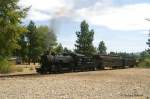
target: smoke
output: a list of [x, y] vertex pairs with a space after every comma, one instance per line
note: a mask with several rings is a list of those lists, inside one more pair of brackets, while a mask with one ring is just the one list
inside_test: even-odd
[[71, 14], [73, 11], [71, 8], [66, 7], [62, 7], [62, 8], [55, 10], [57, 11], [50, 15], [51, 18], [50, 19], [50, 26], [57, 35], [59, 33], [59, 29], [61, 26], [62, 24], [63, 26], [63, 19], [66, 18], [70, 18]]

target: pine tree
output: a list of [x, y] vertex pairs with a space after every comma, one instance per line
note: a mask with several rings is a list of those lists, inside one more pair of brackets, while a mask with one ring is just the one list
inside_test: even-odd
[[29, 25], [27, 26], [28, 32], [27, 33], [28, 43], [29, 41], [28, 47], [29, 51], [28, 55], [29, 61], [28, 61], [30, 65], [31, 59], [34, 63], [38, 58], [38, 55], [39, 57], [42, 52], [42, 46], [40, 40], [40, 36], [42, 36], [38, 34], [37, 28], [34, 22], [32, 21], [30, 21]]
[[54, 50], [55, 53], [58, 54], [59, 54], [63, 53], [63, 47], [61, 43], [59, 44], [58, 44], [56, 48]]
[[18, 50], [18, 56], [20, 56], [24, 59], [28, 58], [30, 62], [30, 60], [33, 60], [34, 61], [38, 59], [41, 54], [45, 51], [50, 51], [50, 46], [52, 49], [55, 44], [56, 46], [56, 35], [50, 30], [48, 26], [42, 26], [36, 27], [35, 23], [32, 21], [31, 20], [28, 26], [27, 25], [28, 32], [22, 34], [19, 41], [19, 45], [22, 47]]
[[101, 41], [99, 44], [98, 49], [98, 53], [101, 54], [106, 54], [107, 52], [106, 51], [107, 49], [105, 45], [104, 41]]
[[149, 38], [147, 42], [146, 43], [148, 46], [149, 47], [148, 52], [150, 55], [150, 32], [149, 34]]
[[56, 34], [51, 30], [53, 29], [51, 29], [47, 26], [40, 26], [36, 28], [38, 29], [37, 30], [38, 34], [37, 32], [38, 38], [38, 43], [39, 41], [41, 48], [42, 46], [42, 50], [46, 51], [50, 51], [54, 48], [53, 47], [57, 45], [57, 44], [56, 40], [57, 42]]
[[69, 54], [73, 52], [66, 47], [65, 46], [63, 50], [65, 52], [63, 53], [68, 53]]
[[86, 55], [92, 55], [94, 52], [94, 48], [92, 43], [93, 41], [94, 34], [94, 30], [89, 30], [89, 27], [88, 22], [87, 24], [85, 20], [83, 21], [82, 21], [80, 26], [81, 30], [77, 32], [76, 31], [77, 38], [75, 46], [76, 47], [75, 52]]

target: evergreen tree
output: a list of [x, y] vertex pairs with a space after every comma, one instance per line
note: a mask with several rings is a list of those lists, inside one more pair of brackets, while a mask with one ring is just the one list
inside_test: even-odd
[[27, 35], [28, 40], [29, 44], [28, 46], [29, 50], [28, 56], [29, 60], [29, 65], [31, 60], [32, 60], [36, 57], [37, 49], [36, 51], [37, 47], [37, 29], [35, 23], [32, 21], [30, 21], [29, 25], [27, 27], [28, 30]]
[[94, 34], [94, 30], [89, 30], [89, 27], [88, 22], [87, 24], [85, 20], [83, 21], [82, 21], [80, 26], [81, 30], [77, 32], [76, 31], [77, 38], [75, 46], [76, 47], [75, 52], [86, 55], [92, 55], [94, 52], [94, 48], [92, 43], [93, 41]]
[[52, 50], [54, 46], [58, 45], [57, 44], [56, 40], [57, 42], [57, 39], [55, 33], [51, 30], [53, 29], [51, 29], [47, 26], [39, 26], [37, 29], [39, 40], [37, 40], [41, 43], [40, 47], [41, 46], [43, 51], [46, 51], [44, 50], [48, 51]]
[[63, 47], [61, 43], [59, 44], [58, 44], [56, 48], [54, 50], [55, 54], [59, 54], [63, 53]]
[[148, 52], [150, 55], [150, 32], [149, 34], [149, 38], [147, 42], [146, 43], [148, 46], [149, 47]]
[[72, 53], [72, 51], [67, 48], [66, 46], [63, 50], [64, 52], [65, 53]]
[[5, 57], [6, 56], [10, 55], [15, 49], [19, 48], [18, 44], [17, 42], [19, 37], [21, 33], [25, 32], [25, 28], [22, 26], [21, 25], [21, 21], [24, 17], [25, 19], [26, 13], [28, 9], [26, 7], [25, 9], [20, 7], [19, 5], [18, 7], [18, 1], [20, 0], [0, 0], [0, 55]]
[[56, 37], [54, 33], [50, 30], [48, 26], [42, 26], [36, 27], [36, 26], [33, 21], [30, 21], [29, 25], [27, 26], [28, 32], [21, 35], [19, 42], [19, 43], [21, 47], [22, 48], [18, 51], [18, 53], [19, 51], [18, 56], [20, 56], [24, 59], [23, 60], [28, 58], [30, 64], [30, 60], [34, 61], [35, 62], [44, 51], [49, 51], [51, 46], [52, 49], [55, 44], [56, 46]]
[[101, 41], [99, 44], [98, 49], [98, 53], [101, 54], [106, 54], [107, 52], [106, 51], [107, 49], [105, 45], [104, 41]]

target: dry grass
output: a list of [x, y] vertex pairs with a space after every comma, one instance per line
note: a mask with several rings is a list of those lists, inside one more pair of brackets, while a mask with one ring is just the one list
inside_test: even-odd
[[39, 65], [37, 64], [34, 65], [32, 62], [30, 65], [24, 64], [15, 65], [11, 66], [13, 67], [13, 73], [18, 72], [28, 73], [29, 72], [35, 72], [35, 67]]
[[23, 68], [21, 67], [16, 67], [16, 72], [23, 72]]

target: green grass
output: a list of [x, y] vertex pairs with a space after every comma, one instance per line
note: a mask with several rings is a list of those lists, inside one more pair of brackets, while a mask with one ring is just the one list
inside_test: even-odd
[[138, 67], [149, 68], [150, 68], [150, 59], [148, 58], [145, 59], [138, 64]]

